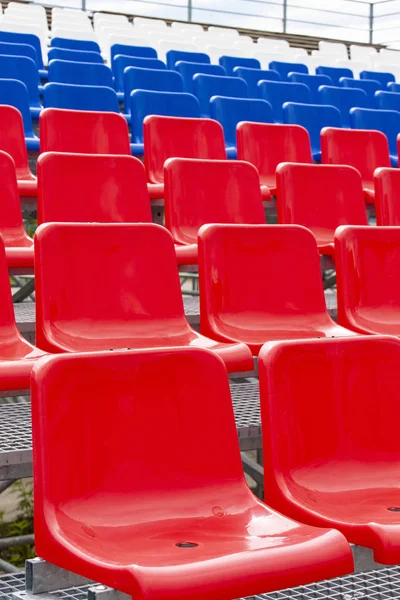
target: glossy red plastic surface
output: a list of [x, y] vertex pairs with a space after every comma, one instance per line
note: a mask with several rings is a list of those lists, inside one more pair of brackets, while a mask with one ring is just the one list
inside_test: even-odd
[[199, 266], [201, 331], [206, 335], [222, 341], [238, 341], [246, 343], [254, 355], [258, 354], [263, 344], [270, 340], [280, 339], [347, 336], [353, 333], [335, 324], [327, 312], [322, 284], [318, 251], [314, 237], [307, 229], [297, 226], [267, 225], [205, 225], [199, 231]]
[[242, 161], [227, 161], [173, 158], [166, 161], [164, 170], [165, 188], [165, 222], [176, 243], [187, 247], [189, 264], [197, 264], [197, 236], [200, 226], [209, 223], [231, 223], [266, 224], [260, 189], [258, 173], [253, 166]]
[[379, 167], [391, 167], [388, 142], [386, 137], [381, 131], [329, 128], [324, 128], [321, 132], [321, 140], [322, 162], [325, 164], [334, 164], [349, 165], [355, 168], [360, 172], [365, 196], [366, 203], [375, 203], [373, 177], [375, 169]]
[[375, 171], [374, 178], [375, 194], [376, 216], [376, 221], [377, 225], [388, 226], [400, 226], [400, 170], [393, 168], [380, 168]]
[[400, 336], [400, 282], [399, 278], [400, 266], [400, 227], [342, 227], [335, 233], [335, 247], [337, 274], [338, 316], [339, 322], [345, 326], [355, 331], [366, 334], [386, 334]]
[[[169, 232], [163, 227], [152, 224], [58, 224], [51, 223], [39, 226], [35, 236], [36, 310], [37, 343], [39, 347], [53, 352], [105, 350], [123, 348], [138, 348], [164, 346], [200, 346], [210, 348], [222, 357], [229, 371], [248, 371], [253, 369], [253, 360], [250, 352], [244, 344], [222, 344], [206, 338], [190, 328], [185, 316], [173, 241]], [[89, 280], [83, 264], [90, 268], [91, 276]]]
[[19, 191], [21, 196], [36, 196], [36, 191], [37, 183], [36, 178], [31, 172], [28, 163], [28, 156], [25, 142], [23, 122], [21, 114], [15, 107], [7, 105], [0, 105], [0, 150], [5, 152], [11, 156], [14, 160]]
[[144, 149], [145, 163], [148, 181], [155, 184], [162, 184], [164, 180], [164, 164], [167, 159], [172, 157], [195, 158], [218, 160], [226, 160], [226, 154], [223, 129], [219, 122], [208, 119], [186, 118], [156, 116], [152, 115], [145, 118], [143, 123], [144, 139]]
[[72, 154], [53, 152], [41, 154], [38, 160], [38, 223], [47, 222], [151, 222], [151, 213], [144, 167], [140, 160], [132, 156], [89, 154]]
[[274, 508], [303, 522], [319, 526], [331, 526], [341, 531], [350, 542], [373, 549], [376, 562], [397, 565], [400, 561], [400, 518], [399, 511], [400, 443], [398, 427], [400, 372], [400, 342], [394, 338], [360, 336], [356, 338], [282, 342], [268, 344], [261, 350], [258, 363], [259, 367], [265, 482], [265, 498]]
[[309, 135], [306, 129], [297, 125], [267, 124], [243, 122], [237, 126], [237, 147], [238, 159], [250, 162], [256, 167], [259, 173], [261, 185], [269, 188], [272, 194], [276, 195], [276, 167], [281, 162], [290, 162], [313, 163]]
[[319, 251], [322, 255], [334, 255], [334, 232], [338, 226], [347, 224], [362, 225], [368, 224], [361, 178], [357, 170], [351, 166], [328, 165], [317, 165], [286, 163], [281, 163], [277, 169], [277, 181], [278, 199], [277, 204], [278, 222], [284, 224], [300, 224], [310, 229], [316, 237]]
[[[351, 552], [345, 538], [337, 531], [309, 527], [290, 520], [267, 507], [251, 493], [244, 478], [227, 376], [223, 363], [214, 354], [198, 349], [164, 349], [126, 352], [80, 354], [43, 359], [33, 373], [32, 388], [35, 505], [35, 547], [40, 556], [56, 564], [124, 592], [139, 600], [206, 599], [228, 600], [344, 574], [352, 570]], [[212, 440], [218, 435], [218, 453]], [[152, 433], [149, 447], [149, 426]]]

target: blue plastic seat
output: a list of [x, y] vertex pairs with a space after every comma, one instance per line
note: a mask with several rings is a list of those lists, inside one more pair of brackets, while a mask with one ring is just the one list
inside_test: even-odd
[[102, 56], [98, 52], [77, 50], [68, 49], [55, 47], [50, 49], [48, 53], [48, 61], [55, 60], [61, 60], [78, 62], [89, 63], [103, 64], [104, 62]]
[[96, 52], [100, 53], [100, 46], [95, 41], [87, 40], [79, 40], [73, 39], [56, 37], [51, 39], [50, 43], [50, 47], [64, 48], [74, 50], [89, 51]]
[[393, 91], [388, 91], [378, 90], [375, 94], [375, 98], [376, 102], [375, 107], [379, 109], [400, 111], [400, 93]]
[[[387, 89], [392, 92], [399, 93], [400, 93], [400, 84], [393, 81], [392, 81], [387, 84]], [[378, 89], [381, 89], [381, 85], [380, 88]], [[377, 89], [376, 91], [378, 91]]]
[[63, 109], [96, 111], [111, 112], [119, 112], [119, 104], [115, 90], [108, 87], [75, 85], [58, 83], [49, 83], [44, 86], [43, 100], [46, 108], [50, 107]]
[[200, 104], [200, 109], [201, 117], [206, 117], [207, 119], [210, 115], [210, 99], [214, 96], [223, 96], [237, 98], [248, 98], [248, 89], [245, 81], [237, 77], [225, 77], [203, 74], [196, 74], [193, 78], [194, 92], [198, 99]]
[[369, 71], [365, 70], [360, 72], [360, 79], [371, 79], [376, 80], [380, 82], [383, 89], [387, 89], [387, 85], [391, 82], [395, 82], [395, 78], [393, 74], [389, 72], [383, 72]]
[[137, 67], [147, 69], [157, 69], [166, 70], [166, 66], [164, 62], [156, 58], [139, 57], [126, 55], [116, 55], [112, 62], [112, 69], [114, 77], [115, 88], [119, 99], [123, 101], [124, 95], [124, 72], [127, 67]]
[[132, 91], [139, 89], [158, 91], [183, 92], [183, 80], [181, 75], [177, 72], [172, 70], [150, 69], [135, 67], [127, 67], [124, 72], [124, 100], [125, 112], [129, 122], [130, 120], [130, 96]]
[[[358, 79], [343, 77], [339, 79], [339, 83], [342, 87], [349, 88], [355, 88], [364, 90], [367, 94], [369, 102], [369, 108], [374, 108], [376, 105], [374, 93], [379, 90], [383, 87], [379, 81], [371, 79]], [[400, 85], [399, 90], [400, 92]]]
[[39, 151], [39, 139], [35, 134], [33, 130], [31, 113], [30, 112], [28, 91], [24, 83], [20, 81], [11, 79], [0, 79], [0, 105], [10, 105], [16, 108], [21, 113], [23, 122], [25, 141], [28, 150], [35, 151]]
[[284, 124], [294, 124], [302, 126], [308, 131], [310, 139], [313, 158], [316, 162], [321, 160], [321, 154], [320, 133], [322, 128], [327, 127], [332, 127], [341, 128], [341, 119], [339, 110], [336, 107], [328, 105], [304, 104], [288, 102], [283, 105]]
[[231, 77], [234, 73], [234, 68], [239, 67], [244, 67], [254, 69], [260, 69], [260, 62], [255, 58], [251, 58], [235, 57], [223, 55], [219, 59], [219, 64], [224, 68], [227, 75]]
[[353, 108], [350, 112], [351, 120], [351, 125], [353, 129], [358, 129], [377, 130], [383, 132], [388, 139], [390, 158], [393, 167], [398, 167], [397, 135], [400, 133], [400, 112], [388, 110]]
[[248, 86], [249, 96], [252, 98], [259, 98], [258, 82], [262, 80], [278, 81], [282, 80], [280, 75], [277, 71], [271, 70], [264, 70], [251, 68], [241, 67], [238, 66], [233, 69], [233, 74], [237, 76], [246, 81]]
[[23, 56], [2, 55], [0, 58], [0, 78], [9, 79], [15, 79], [23, 82], [27, 88], [29, 99], [29, 103], [31, 115], [34, 118], [38, 118], [42, 109], [39, 97], [39, 84], [40, 86], [39, 74], [35, 62], [30, 58]]
[[311, 97], [311, 102], [317, 104], [319, 103], [320, 99], [318, 91], [319, 87], [323, 85], [332, 85], [332, 81], [329, 76], [323, 75], [315, 75], [293, 72], [295, 73], [289, 73], [288, 78], [289, 81], [295, 83], [301, 83], [305, 85], [309, 88]]
[[49, 82], [64, 83], [76, 85], [86, 85], [101, 86], [114, 88], [114, 81], [110, 67], [103, 64], [87, 63], [82, 63], [71, 61], [57, 60], [53, 60], [48, 64]]
[[41, 44], [40, 40], [38, 36], [32, 34], [22, 33], [16, 33], [12, 32], [0, 31], [0, 42], [19, 44], [25, 44], [31, 46], [35, 49], [37, 58], [36, 65], [39, 72], [40, 77], [47, 78], [47, 72], [44, 68], [42, 53]]
[[194, 93], [193, 77], [198, 73], [220, 76], [225, 76], [225, 70], [222, 66], [218, 65], [201, 63], [197, 63], [182, 61], [178, 61], [175, 65], [175, 70], [179, 72], [182, 76], [183, 80], [184, 91], [188, 93]]
[[278, 72], [281, 76], [282, 81], [288, 81], [288, 75], [292, 72], [308, 74], [308, 68], [306, 65], [298, 63], [293, 63], [281, 61], [273, 61], [269, 63], [269, 68]]
[[142, 90], [136, 90], [131, 93], [131, 119], [132, 141], [131, 148], [133, 155], [142, 156], [144, 152], [143, 143], [143, 122], [146, 116], [151, 115], [158, 115], [175, 117], [200, 118], [200, 109], [198, 100], [194, 95], [186, 93]]
[[169, 69], [175, 69], [176, 63], [180, 61], [195, 63], [211, 64], [210, 58], [208, 54], [200, 52], [184, 51], [171, 49], [166, 53], [167, 67]]
[[224, 130], [225, 144], [228, 159], [237, 159], [236, 140], [236, 127], [238, 123], [244, 121], [248, 122], [273, 123], [273, 115], [272, 106], [266, 101], [261, 99], [235, 98], [215, 96], [210, 101], [210, 114], [211, 118], [220, 122]]
[[26, 44], [8, 43], [0, 41], [0, 55], [25, 56], [32, 59], [35, 63], [37, 67], [38, 61], [37, 53], [34, 47], [30, 45]]
[[349, 78], [353, 78], [354, 76], [352, 70], [348, 68], [335, 67], [321, 66], [316, 67], [316, 74], [325, 75], [330, 77], [334, 86], [338, 86], [340, 78], [344, 77]]
[[283, 123], [283, 111], [282, 107], [285, 102], [290, 102], [311, 103], [311, 97], [309, 89], [306, 85], [300, 83], [263, 81], [258, 82], [259, 96], [270, 103], [273, 109], [274, 121], [278, 123]]
[[157, 52], [154, 48], [145, 46], [140, 46], [120, 44], [113, 44], [110, 49], [111, 65], [113, 60], [117, 55], [132, 56], [140, 57], [145, 58], [153, 58], [157, 59]]
[[350, 109], [356, 107], [369, 108], [369, 102], [368, 97], [365, 91], [361, 89], [340, 87], [323, 85], [319, 88], [320, 104], [335, 106], [339, 111], [341, 116], [342, 127], [347, 128], [351, 128], [350, 115]]

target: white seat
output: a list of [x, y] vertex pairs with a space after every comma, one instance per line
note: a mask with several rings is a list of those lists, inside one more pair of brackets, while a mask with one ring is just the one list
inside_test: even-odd
[[52, 31], [59, 29], [76, 29], [82, 31], [86, 31], [93, 32], [93, 30], [90, 22], [88, 22], [77, 20], [64, 19], [62, 20], [57, 19], [53, 20], [52, 27]]
[[4, 14], [2, 22], [7, 24], [8, 23], [18, 25], [26, 25], [35, 27], [39, 28], [42, 32], [44, 36], [48, 36], [47, 22], [45, 26], [42, 20], [30, 16], [19, 12], [17, 13], [12, 13]]
[[95, 30], [99, 24], [103, 22], [105, 23], [109, 23], [112, 25], [123, 24], [127, 24], [131, 25], [131, 24], [126, 16], [117, 14], [108, 14], [99, 12], [95, 12], [93, 16], [93, 22]]
[[16, 33], [26, 33], [35, 35], [39, 38], [41, 47], [43, 62], [47, 65], [47, 36], [42, 27], [33, 25], [29, 25], [22, 23], [6, 22], [2, 19], [0, 22], [0, 31], [6, 31]]
[[136, 28], [137, 26], [141, 27], [143, 26], [153, 30], [156, 29], [161, 29], [163, 30], [167, 28], [167, 24], [164, 20], [158, 19], [153, 19], [141, 17], [134, 17], [133, 21], [134, 23], [134, 27]]
[[277, 49], [279, 48], [282, 52], [286, 51], [290, 48], [289, 41], [277, 38], [273, 38], [259, 37], [257, 42], [260, 46], [260, 50], [265, 51], [264, 48], [273, 49], [273, 48]]
[[292, 55], [301, 56], [308, 56], [308, 53], [306, 49], [304, 48], [298, 48], [290, 47], [289, 50], [294, 54]]
[[228, 47], [212, 46], [210, 45], [205, 47], [205, 53], [209, 55], [212, 64], [219, 64], [219, 58], [222, 56], [245, 57], [249, 55], [242, 49], [238, 48], [234, 48], [233, 46]]
[[200, 47], [205, 45], [218, 46], [223, 48], [228, 45], [227, 39], [222, 37], [218, 37], [212, 36], [208, 34], [204, 36], [197, 36], [193, 37], [191, 41], [196, 45]]
[[270, 62], [275, 61], [283, 62], [300, 63], [304, 64], [303, 57], [296, 58], [295, 54], [280, 52], [276, 50], [266, 51], [257, 50], [252, 52], [251, 56], [259, 60], [262, 69], [268, 70]]
[[376, 49], [372, 46], [362, 46], [355, 44], [350, 44], [350, 51], [351, 59], [357, 61], [361, 60], [362, 61], [366, 60], [371, 57], [375, 56], [377, 53]]
[[231, 28], [220, 27], [214, 26], [209, 26], [208, 28], [208, 32], [213, 34], [217, 34], [226, 37], [235, 37], [239, 36], [239, 32], [235, 29]]
[[98, 42], [98, 37], [93, 31], [81, 30], [77, 28], [69, 28], [71, 29], [63, 28], [57, 28], [52, 31], [52, 37], [65, 38], [69, 39], [91, 41]]
[[348, 54], [347, 47], [344, 43], [323, 41], [321, 40], [318, 45], [321, 53], [326, 54], [332, 54], [336, 55], [339, 59], [348, 59]]
[[[110, 46], [108, 40], [110, 35], [118, 36], [128, 38], [132, 38], [134, 34], [133, 33], [133, 27], [127, 28], [124, 27], [118, 28], [107, 26], [105, 25], [104, 27], [100, 27], [95, 30], [98, 37], [100, 46], [107, 51]], [[143, 38], [144, 36], [140, 36]]]
[[336, 62], [337, 58], [331, 56], [321, 55], [311, 55], [313, 56], [307, 55], [308, 56], [300, 55], [296, 55], [297, 62], [301, 62], [301, 63], [306, 65], [310, 74], [315, 74], [315, 69], [319, 66], [323, 66], [332, 67], [337, 66]]
[[166, 55], [169, 50], [187, 51], [194, 52], [198, 52], [198, 48], [195, 44], [188, 42], [173, 41], [169, 39], [161, 39], [156, 43], [156, 47], [159, 59], [166, 62]]
[[378, 59], [385, 62], [390, 63], [396, 64], [396, 65], [400, 63], [400, 53], [398, 50], [382, 49], [381, 49], [379, 53], [374, 57], [374, 59]]
[[400, 82], [400, 64], [397, 66], [391, 63], [384, 61], [374, 61], [374, 69], [372, 70], [379, 72], [387, 72], [393, 74], [396, 80], [396, 81]]
[[354, 78], [358, 79], [359, 77], [360, 72], [365, 70], [369, 70], [369, 65], [365, 62], [349, 60], [337, 60], [336, 62], [336, 66], [342, 68], [349, 68], [353, 72]]
[[204, 28], [200, 24], [196, 24], [185, 22], [172, 22], [170, 27], [174, 30], [179, 31], [189, 31], [193, 32], [193, 35], [197, 35], [199, 31], [201, 35], [201, 33], [204, 32]]

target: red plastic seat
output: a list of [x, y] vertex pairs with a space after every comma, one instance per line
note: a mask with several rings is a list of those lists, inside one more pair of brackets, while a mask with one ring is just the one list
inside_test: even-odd
[[398, 275], [400, 271], [400, 227], [342, 227], [335, 233], [335, 247], [337, 274], [338, 317], [341, 324], [355, 331], [365, 334], [387, 334], [400, 336], [400, 281]]
[[[251, 349], [253, 355], [257, 355], [265, 342], [277, 339], [332, 337], [355, 335], [349, 331], [335, 324], [327, 312], [322, 283], [318, 251], [315, 240], [311, 232], [299, 226], [263, 225], [206, 225], [199, 230], [199, 265], [201, 333], [220, 341], [243, 342]], [[292, 268], [295, 263], [300, 268]]]
[[321, 141], [322, 163], [327, 164], [333, 164], [350, 165], [357, 169], [361, 175], [365, 198], [365, 202], [369, 204], [373, 204], [375, 200], [373, 177], [375, 169], [379, 167], [391, 167], [388, 142], [386, 137], [381, 131], [329, 128], [324, 128], [321, 132]]
[[[165, 228], [152, 224], [66, 224], [48, 223], [40, 226], [35, 235], [36, 311], [37, 345], [42, 348], [54, 352], [106, 350], [130, 347], [137, 348], [167, 346], [200, 346], [210, 348], [222, 357], [229, 371], [251, 371], [254, 365], [250, 350], [243, 344], [222, 344], [206, 338], [190, 328], [185, 316], [173, 242], [170, 234]], [[86, 275], [90, 268], [90, 280]]]
[[[131, 155], [130, 143], [128, 126], [124, 117], [120, 114], [109, 112], [97, 112], [68, 110], [48, 108], [42, 111], [40, 118], [40, 144], [41, 152], [62, 152], [71, 153]], [[161, 198], [159, 187], [148, 185], [149, 198]]]
[[400, 441], [398, 433], [400, 373], [400, 342], [393, 337], [360, 337], [354, 338], [280, 342], [265, 345], [259, 356], [259, 369], [265, 481], [265, 501], [284, 514], [308, 524], [323, 527], [334, 527], [343, 533], [350, 542], [373, 549], [375, 562], [397, 565], [400, 561], [400, 518], [399, 511]]
[[151, 222], [151, 212], [143, 164], [134, 156], [87, 154], [73, 154], [54, 152], [41, 154], [38, 160], [38, 223], [49, 222]]
[[36, 178], [32, 173], [29, 168], [27, 151], [25, 142], [23, 122], [21, 114], [15, 107], [7, 105], [0, 105], [0, 150], [10, 155], [14, 161], [19, 193], [22, 197], [36, 197], [37, 191], [37, 182]]
[[250, 162], [256, 167], [259, 173], [261, 185], [267, 187], [273, 195], [276, 195], [276, 167], [281, 162], [313, 163], [308, 131], [303, 127], [297, 125], [265, 124], [249, 122], [242, 122], [236, 127], [238, 159]]
[[[206, 350], [176, 348], [112, 353], [92, 353], [50, 357], [34, 369], [32, 388], [35, 506], [35, 547], [40, 556], [65, 568], [115, 588], [139, 600], [154, 598], [161, 600], [203, 600], [207, 598], [227, 600], [309, 582], [350, 572], [353, 563], [349, 546], [340, 532], [298, 524], [271, 510], [251, 493], [244, 478], [226, 371], [221, 360]], [[218, 435], [218, 453], [210, 441]], [[151, 430], [151, 444], [149, 448], [149, 426]]]
[[376, 221], [377, 225], [388, 226], [400, 226], [400, 170], [393, 168], [380, 168], [375, 171], [374, 178], [375, 194], [376, 216]]
[[258, 173], [253, 166], [242, 161], [227, 161], [175, 158], [167, 160], [164, 173], [165, 183], [165, 224], [171, 232], [175, 242], [187, 248], [187, 256], [180, 260], [181, 264], [197, 264], [197, 236], [200, 226], [209, 223], [233, 223], [266, 224], [260, 189]]
[[361, 179], [360, 175], [356, 169], [349, 166], [329, 165], [317, 165], [286, 163], [281, 163], [277, 169], [277, 189], [278, 199], [277, 204], [278, 222], [284, 224], [300, 224], [310, 229], [316, 238], [320, 255], [334, 255], [334, 232], [338, 226], [347, 224], [362, 225], [368, 225]]

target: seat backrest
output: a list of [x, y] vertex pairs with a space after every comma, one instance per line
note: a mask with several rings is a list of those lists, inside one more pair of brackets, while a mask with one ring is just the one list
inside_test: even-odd
[[[13, 79], [0, 79], [0, 104], [14, 106], [21, 114], [23, 120], [24, 134], [27, 137], [34, 137], [32, 121], [30, 112], [28, 91], [25, 84], [23, 82]], [[20, 135], [17, 131], [17, 137]]]
[[310, 103], [311, 101], [310, 91], [306, 85], [300, 83], [296, 83], [269, 81], [260, 81], [258, 84], [259, 96], [270, 103], [273, 109], [274, 119], [277, 123], [282, 123], [284, 118], [283, 111], [283, 104], [286, 102], [291, 102]]
[[207, 119], [179, 118], [152, 115], [145, 118], [143, 123], [145, 163], [148, 182], [159, 183], [164, 182], [164, 164], [167, 159], [173, 157], [194, 158], [216, 160], [226, 160], [226, 154], [223, 129], [219, 122]]
[[340, 78], [343, 77], [351, 78], [354, 77], [353, 71], [349, 68], [338, 67], [322, 66], [318, 66], [316, 69], [316, 74], [326, 75], [330, 77], [334, 86], [338, 86]]
[[36, 53], [37, 60], [36, 64], [38, 69], [43, 69], [43, 61], [41, 45], [39, 37], [33, 34], [25, 33], [18, 33], [14, 32], [0, 31], [0, 42], [16, 44], [27, 45], [31, 46], [35, 49]]
[[357, 130], [333, 128], [328, 127], [321, 130], [321, 142], [322, 162], [325, 164], [336, 164], [349, 165], [357, 169], [360, 173], [363, 181], [372, 183], [374, 172], [377, 167], [390, 167], [390, 162], [388, 142], [386, 137], [381, 131], [367, 130]]
[[133, 56], [145, 58], [152, 58], [157, 59], [157, 52], [154, 48], [146, 46], [138, 46], [134, 45], [134, 39], [131, 45], [125, 44], [121, 44], [117, 43], [111, 45], [110, 53], [111, 65], [115, 57], [119, 55], [129, 56]]
[[78, 85], [58, 83], [51, 82], [45, 85], [43, 94], [44, 108], [55, 108], [84, 111], [119, 112], [119, 103], [114, 89], [102, 86]]
[[309, 135], [306, 129], [297, 125], [266, 124], [247, 122], [241, 122], [237, 128], [237, 151], [238, 159], [250, 162], [256, 167], [262, 180], [263, 176], [275, 176], [276, 168], [280, 162], [289, 162], [312, 163], [312, 159]]
[[305, 85], [309, 88], [311, 97], [311, 102], [318, 105], [320, 98], [318, 90], [320, 86], [327, 86], [332, 85], [332, 80], [326, 75], [313, 75], [302, 73], [293, 72], [288, 74], [288, 81], [296, 83], [301, 83]]
[[50, 41], [50, 48], [61, 48], [80, 51], [88, 51], [100, 53], [100, 47], [98, 43], [94, 41], [88, 40], [83, 40], [73, 39], [58, 37], [53, 37]]
[[122, 154], [131, 155], [128, 124], [122, 115], [108, 112], [98, 112], [52, 109], [45, 109], [40, 115], [40, 152], [72, 152], [94, 154]]
[[258, 173], [253, 165], [240, 161], [227, 161], [172, 158], [165, 162], [164, 172], [165, 190], [165, 222], [167, 227], [171, 232], [176, 243], [187, 244], [197, 243], [197, 234], [200, 227], [208, 223], [265, 223]]
[[[400, 226], [400, 170], [392, 168], [378, 168], [374, 174], [375, 201], [376, 213], [376, 219], [377, 225], [384, 226]], [[390, 167], [390, 161], [388, 161], [388, 167]]]
[[172, 92], [164, 92], [144, 90], [136, 90], [131, 93], [130, 103], [132, 139], [133, 143], [143, 143], [143, 120], [149, 115], [159, 115], [181, 117], [196, 118], [200, 118], [200, 110], [197, 98], [192, 94]]
[[117, 55], [113, 58], [112, 65], [112, 69], [115, 80], [115, 85], [117, 92], [124, 92], [124, 72], [127, 67], [137, 67], [149, 69], [158, 69], [165, 70], [167, 65], [157, 58], [140, 57], [127, 55]]
[[389, 110], [400, 111], [400, 93], [393, 91], [385, 91], [379, 90], [375, 93], [376, 105], [377, 108], [385, 110]]
[[399, 93], [400, 93], [400, 84], [395, 82], [389, 82], [387, 85], [387, 89], [392, 92]]
[[129, 106], [130, 95], [133, 90], [140, 89], [158, 91], [183, 92], [183, 80], [179, 72], [171, 70], [150, 69], [135, 67], [127, 67], [124, 72], [124, 82], [125, 106]]
[[33, 60], [38, 69], [38, 60], [37, 53], [34, 47], [25, 43], [23, 44], [13, 43], [9, 43], [0, 41], [0, 55], [25, 56]]
[[225, 142], [227, 146], [236, 146], [236, 125], [242, 121], [247, 121], [265, 123], [273, 123], [273, 113], [271, 105], [267, 101], [260, 99], [234, 98], [219, 96], [214, 96], [210, 102], [210, 108], [211, 118], [220, 122], [223, 127], [224, 131]]
[[350, 109], [354, 107], [360, 107], [369, 108], [369, 104], [368, 97], [365, 91], [361, 89], [356, 89], [326, 85], [322, 85], [319, 89], [320, 104], [336, 106], [340, 113], [342, 126], [349, 129], [351, 125], [350, 116]]
[[[211, 334], [216, 324], [219, 331], [223, 330], [223, 322], [231, 322], [233, 316], [246, 322], [247, 314], [257, 320], [257, 327], [271, 329], [271, 321], [282, 322], [285, 318], [327, 314], [322, 283], [319, 258], [316, 242], [311, 232], [304, 228], [294, 225], [244, 225], [210, 224], [202, 227], [199, 232], [199, 265], [201, 320], [202, 331], [207, 335]], [[279, 274], [292, 272], [290, 265], [295, 255], [302, 267], [294, 271], [292, 280]], [[257, 293], [248, 292], [257, 288]]]
[[193, 76], [199, 73], [221, 76], [225, 76], [225, 71], [223, 67], [219, 65], [214, 65], [203, 63], [181, 61], [175, 62], [175, 70], [179, 72], [183, 79], [183, 83], [184, 91], [193, 94], [194, 92]]
[[[50, 350], [58, 349], [81, 350], [123, 348], [150, 344], [153, 337], [159, 342], [160, 332], [168, 336], [168, 344], [173, 345], [172, 337], [185, 335], [189, 328], [184, 312], [183, 303], [172, 235], [164, 228], [153, 224], [104, 224], [48, 223], [40, 226], [35, 233], [36, 340], [39, 347]], [[87, 277], [86, 269], [81, 269], [83, 256], [90, 267], [91, 277]], [[163, 289], [163, 301], [159, 297], [159, 289]]]
[[90, 51], [76, 50], [55, 47], [50, 49], [48, 53], [48, 57], [49, 63], [53, 60], [72, 61], [80, 63], [90, 63], [103, 64], [103, 58], [99, 52]]
[[330, 42], [320, 40], [318, 45], [320, 51], [325, 53], [337, 55], [340, 58], [348, 59], [347, 47], [344, 43]]
[[38, 222], [92, 222], [109, 223], [120, 222], [124, 223], [151, 222], [151, 214], [144, 167], [140, 161], [132, 156], [48, 152], [40, 155], [37, 165], [38, 187]]
[[[32, 175], [28, 163], [28, 158], [24, 135], [24, 127], [21, 114], [15, 106], [5, 105], [0, 105], [0, 147], [1, 151], [11, 156], [14, 162], [16, 173], [18, 179], [31, 179]], [[2, 94], [1, 79], [0, 81], [0, 99]]]
[[233, 68], [233, 75], [235, 75], [246, 81], [248, 88], [250, 98], [259, 98], [258, 82], [262, 80], [279, 81], [281, 80], [281, 76], [277, 71], [269, 70], [264, 70], [257, 68], [238, 67]]
[[210, 57], [206, 53], [200, 52], [195, 52], [180, 50], [170, 50], [166, 52], [167, 68], [175, 70], [176, 63], [180, 61], [195, 63], [210, 64]]
[[388, 140], [390, 154], [397, 157], [397, 135], [400, 131], [400, 113], [392, 110], [365, 109], [361, 108], [354, 108], [350, 110], [351, 120], [351, 126], [355, 129], [364, 129], [377, 130], [383, 132], [386, 136]]
[[371, 79], [376, 80], [380, 82], [383, 89], [387, 89], [387, 84], [391, 82], [395, 82], [395, 78], [393, 74], [389, 72], [371, 71], [364, 70], [360, 72], [360, 79]]
[[30, 57], [22, 56], [2, 55], [0, 62], [0, 78], [11, 79], [22, 81], [25, 85], [27, 89], [29, 98], [29, 102], [31, 106], [40, 106], [38, 88], [40, 81], [36, 63]]
[[310, 137], [312, 153], [314, 158], [319, 160], [320, 156], [320, 133], [323, 127], [341, 127], [341, 119], [339, 110], [335, 106], [325, 105], [303, 104], [291, 102], [287, 102], [283, 108], [284, 122], [288, 124], [295, 124], [300, 125], [306, 128]]
[[276, 172], [278, 193], [277, 210], [279, 223], [299, 224], [308, 228], [316, 235], [317, 239], [322, 237], [328, 242], [333, 242], [334, 232], [338, 226], [350, 224], [359, 225], [368, 225], [361, 177], [357, 170], [350, 166], [336, 165], [321, 165], [282, 163], [278, 167]]
[[273, 60], [269, 64], [269, 68], [278, 72], [279, 72], [283, 81], [288, 81], [288, 74], [292, 72], [303, 73], [308, 74], [308, 67], [304, 64]]
[[219, 57], [219, 64], [225, 69], [227, 76], [231, 76], [235, 73], [233, 71], [235, 67], [242, 67], [256, 69], [260, 69], [260, 64], [258, 60], [254, 58], [245, 58], [241, 57], [227, 56], [224, 55]]
[[193, 76], [193, 80], [194, 92], [198, 99], [200, 106], [201, 116], [206, 117], [210, 117], [210, 99], [214, 96], [226, 96], [238, 98], [248, 98], [248, 89], [245, 81], [237, 77], [226, 77], [199, 73]]
[[9, 346], [18, 341], [19, 341], [20, 335], [16, 324], [13, 305], [7, 261], [4, 242], [4, 241], [0, 232], [0, 346]]
[[26, 246], [26, 236], [23, 223], [17, 181], [15, 165], [11, 156], [0, 149], [0, 169], [1, 191], [0, 214], [0, 233], [5, 246], [17, 246], [20, 244]]
[[49, 61], [48, 72], [49, 82], [54, 82], [79, 85], [96, 86], [101, 86], [113, 88], [114, 84], [111, 69], [104, 64], [86, 63], [58, 59]]
[[[340, 85], [346, 88], [354, 88], [363, 89], [367, 94], [370, 100], [370, 104], [369, 108], [374, 108], [376, 105], [374, 96], [375, 92], [381, 89], [382, 85], [379, 81], [371, 79], [355, 79], [346, 77], [342, 77], [339, 81]], [[395, 89], [391, 91], [396, 91]]]

